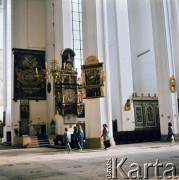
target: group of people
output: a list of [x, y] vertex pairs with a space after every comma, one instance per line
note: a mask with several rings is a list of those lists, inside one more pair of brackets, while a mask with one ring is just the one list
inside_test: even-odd
[[84, 132], [81, 125], [78, 125], [73, 128], [73, 132], [72, 136], [68, 130], [68, 128], [65, 128], [65, 132], [63, 136], [63, 142], [65, 145], [65, 150], [69, 152], [71, 152], [72, 147], [73, 149], [77, 149], [82, 150], [84, 146], [83, 147], [84, 143]]
[[[68, 130], [68, 128], [65, 128], [65, 131], [63, 137], [63, 142], [65, 145], [65, 150], [69, 152], [71, 152], [72, 147], [73, 149], [77, 149], [82, 150], [84, 146], [84, 132], [81, 125], [78, 125], [73, 127], [73, 132], [72, 136]], [[101, 138], [103, 138], [104, 148], [105, 149], [107, 150], [108, 147], [110, 147], [109, 135], [109, 131], [107, 125], [105, 124], [103, 124], [103, 128]]]
[[[84, 140], [84, 132], [81, 125], [80, 125], [73, 127], [73, 132], [72, 137], [71, 139], [71, 135], [67, 128], [65, 128], [65, 132], [63, 138], [63, 142], [65, 145], [65, 147], [66, 151], [70, 152], [71, 151], [71, 147], [75, 149], [83, 150]], [[103, 128], [101, 138], [103, 138], [104, 149], [106, 149], [112, 145], [110, 145], [109, 136], [109, 132], [108, 128], [106, 124], [103, 124]], [[170, 121], [168, 124], [168, 141], [171, 141], [173, 146], [174, 142], [174, 136], [172, 124]]]

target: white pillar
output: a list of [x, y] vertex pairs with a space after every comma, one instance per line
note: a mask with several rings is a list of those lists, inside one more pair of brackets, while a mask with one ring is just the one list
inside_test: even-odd
[[102, 131], [102, 124], [105, 123], [108, 125], [111, 138], [113, 136], [112, 129], [112, 112], [111, 108], [110, 85], [109, 59], [108, 54], [108, 33], [106, 25], [107, 20], [106, 11], [106, 1], [90, 0], [83, 0], [82, 5], [82, 9], [83, 15], [82, 13], [83, 25], [83, 42], [84, 56], [84, 60], [90, 56], [96, 56], [100, 62], [104, 62], [105, 71], [107, 75], [107, 79], [105, 83], [105, 91], [104, 98], [89, 99], [85, 99], [85, 117], [86, 137], [87, 141], [86, 143], [88, 147], [101, 147], [101, 139], [100, 139]]
[[[173, 31], [171, 27], [174, 25], [172, 19], [172, 15], [176, 14], [176, 11], [174, 12], [171, 11], [171, 4], [175, 2], [175, 1], [162, 0], [154, 1], [156, 0], [151, 0], [152, 19], [153, 23], [154, 44], [155, 48], [156, 66], [157, 75], [158, 93], [159, 104], [160, 118], [160, 125], [162, 137], [167, 134], [168, 130], [168, 122], [172, 122], [172, 123], [174, 127], [174, 131], [176, 134], [179, 133], [178, 116], [178, 114], [177, 93], [174, 93], [170, 92], [169, 85], [169, 79], [173, 74], [176, 78], [175, 67], [175, 61], [177, 61], [176, 57], [174, 55], [174, 46], [173, 39], [178, 37], [179, 36], [175, 37], [173, 35]], [[173, 16], [174, 20], [177, 16]]]
[[4, 23], [3, 19], [4, 15], [4, 10], [3, 5], [0, 5], [1, 6], [0, 11], [0, 25], [2, 28], [0, 30], [0, 118], [1, 122], [3, 119], [4, 103], [4, 91], [5, 93], [4, 88], [5, 90], [4, 85], [4, 76], [5, 78], [4, 73], [5, 62], [3, 61], [4, 57], [3, 56], [4, 52], [2, 51], [4, 51], [3, 47], [4, 35]]
[[[46, 27], [47, 31], [46, 33], [47, 37], [46, 48], [46, 61], [48, 64], [48, 68], [50, 65], [50, 61], [55, 58], [55, 59], [59, 61], [60, 66], [61, 68], [61, 51], [66, 48], [72, 48], [72, 38], [71, 17], [71, 5], [70, 0], [54, 0], [52, 1], [46, 0]], [[50, 93], [47, 92], [47, 109], [48, 129], [49, 133], [50, 131], [50, 125], [52, 118], [54, 118], [56, 125], [56, 134], [63, 134], [65, 125], [64, 124], [63, 117], [57, 114], [55, 116], [55, 101], [53, 81], [51, 80], [52, 89]], [[53, 8], [52, 3], [54, 3], [54, 26], [55, 46], [55, 54], [53, 54], [53, 24]]]
[[[116, 26], [117, 32], [116, 36], [117, 40], [117, 45], [116, 49], [118, 52], [116, 61], [118, 61], [118, 67], [119, 75], [118, 82], [116, 82], [119, 86], [119, 97], [115, 98], [119, 100], [119, 110], [120, 116], [117, 122], [118, 122], [118, 130], [123, 131], [127, 131], [134, 130], [135, 126], [135, 122], [133, 104], [132, 100], [133, 86], [132, 70], [131, 55], [130, 35], [129, 28], [128, 5], [128, 1], [126, 0], [119, 0], [121, 1], [115, 0], [116, 6]], [[131, 103], [131, 107], [130, 111], [125, 111], [124, 107], [127, 100], [129, 98]]]
[[5, 3], [5, 19], [4, 24], [5, 28], [4, 28], [6, 33], [5, 34], [5, 40], [4, 45], [5, 49], [4, 55], [6, 63], [3, 65], [5, 65], [4, 70], [5, 68], [5, 85], [4, 83], [5, 89], [5, 102], [4, 102], [6, 118], [5, 116], [6, 124], [6, 125], [4, 128], [4, 136], [3, 141], [6, 141], [6, 132], [11, 132], [11, 140], [13, 140], [13, 116], [12, 116], [16, 109], [15, 108], [13, 109], [12, 107], [14, 102], [13, 101], [13, 70], [12, 53], [12, 49], [11, 30], [11, 26], [12, 22], [11, 13], [11, 7], [12, 3], [11, 0], [7, 0]]

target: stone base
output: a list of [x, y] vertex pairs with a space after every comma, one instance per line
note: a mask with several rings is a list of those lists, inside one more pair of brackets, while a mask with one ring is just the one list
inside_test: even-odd
[[85, 144], [85, 148], [102, 148], [101, 138], [86, 138]]
[[31, 140], [29, 136], [21, 136], [19, 137], [14, 137], [14, 144], [13, 145], [17, 147], [21, 147], [24, 148], [28, 146], [30, 144]]

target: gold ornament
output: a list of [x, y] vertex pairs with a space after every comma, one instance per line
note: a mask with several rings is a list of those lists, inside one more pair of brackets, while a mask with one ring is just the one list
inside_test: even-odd
[[174, 76], [173, 76], [169, 79], [169, 83], [170, 91], [173, 93], [177, 92], [176, 91], [176, 80]]

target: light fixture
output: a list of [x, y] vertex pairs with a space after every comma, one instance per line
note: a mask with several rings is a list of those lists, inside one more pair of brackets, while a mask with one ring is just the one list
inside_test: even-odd
[[50, 81], [52, 77], [55, 83], [57, 80], [58, 78], [59, 80], [60, 74], [60, 69], [59, 62], [55, 57], [55, 29], [54, 14], [54, 3], [52, 3], [52, 15], [53, 19], [52, 22], [52, 26], [53, 42], [53, 58], [50, 63], [50, 67], [47, 67], [47, 63], [46, 61], [44, 72], [43, 70], [43, 74], [42, 72], [41, 75], [39, 73], [37, 67], [36, 69], [36, 73], [35, 77], [38, 78], [41, 76], [43, 76], [43, 77], [49, 81]]
[[51, 78], [52, 77], [55, 82], [56, 82], [56, 81], [59, 77], [60, 73], [60, 70], [59, 61], [55, 59], [55, 29], [54, 14], [54, 3], [52, 3], [52, 13], [53, 13], [52, 15], [53, 19], [52, 23], [54, 24], [52, 24], [53, 32], [52, 30], [53, 36], [53, 55], [54, 59], [52, 61], [51, 59], [50, 66], [51, 67], [47, 68], [47, 62], [46, 65], [46, 71], [45, 69], [46, 78], [50, 80]]

